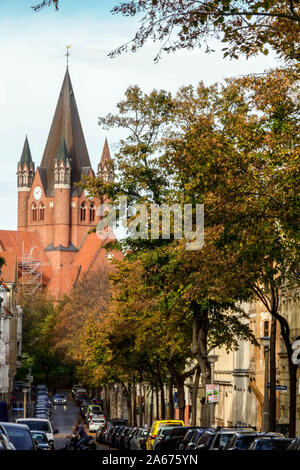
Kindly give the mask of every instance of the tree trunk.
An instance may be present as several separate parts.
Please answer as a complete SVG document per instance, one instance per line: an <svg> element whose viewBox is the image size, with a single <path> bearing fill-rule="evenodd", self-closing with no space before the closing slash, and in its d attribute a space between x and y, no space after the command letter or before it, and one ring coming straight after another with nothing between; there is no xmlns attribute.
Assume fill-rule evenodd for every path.
<svg viewBox="0 0 300 470"><path fill-rule="evenodd" d="M139 394L140 398L139 405L140 412L139 417L139 427L142 428L143 426L143 417L145 408L143 412L143 405L142 407L143 401L143 390L142 383L140 383L139 386Z"/></svg>
<svg viewBox="0 0 300 470"><path fill-rule="evenodd" d="M155 390L156 400L156 420L159 420L160 419L159 412L159 390L157 386Z"/></svg>
<svg viewBox="0 0 300 470"><path fill-rule="evenodd" d="M149 427L150 427L153 421L153 408L154 402L154 398L153 394L154 396L153 386L151 386L151 395L150 412L150 419L148 425L149 423Z"/></svg>
<svg viewBox="0 0 300 470"><path fill-rule="evenodd" d="M165 404L165 398L164 385L160 376L160 392L161 410L161 418L162 420L166 419Z"/></svg>
<svg viewBox="0 0 300 470"><path fill-rule="evenodd" d="M126 400L127 402L127 407L128 425L131 426L132 426L132 405L131 390L131 386L129 382L128 381L127 392Z"/></svg>
<svg viewBox="0 0 300 470"><path fill-rule="evenodd" d="M137 420L136 403L136 388L135 379L133 379L132 394L132 427L136 427L137 425Z"/></svg>
<svg viewBox="0 0 300 470"><path fill-rule="evenodd" d="M147 386L144 385L144 419L144 424L149 424L148 422L149 418L148 397L148 391Z"/></svg>
<svg viewBox="0 0 300 470"><path fill-rule="evenodd" d="M185 415L185 402L184 383L184 379L178 377L174 380L176 380L177 396L178 400L179 416L179 419L184 421Z"/></svg>
<svg viewBox="0 0 300 470"><path fill-rule="evenodd" d="M198 392L200 376L201 372L200 368L197 368L195 376L194 387L193 385L192 396L192 406L191 415L192 413L191 425L194 426L196 425L197 417L197 404Z"/></svg>
<svg viewBox="0 0 300 470"><path fill-rule="evenodd" d="M269 415L268 432L276 432L276 331L277 321L273 316L272 320L271 329L270 354L270 368L269 366L270 374L270 378L269 383L270 381L269 398Z"/></svg>
<svg viewBox="0 0 300 470"><path fill-rule="evenodd" d="M174 419L175 413L174 405L173 388L173 379L171 375L169 385L169 417L170 419Z"/></svg>

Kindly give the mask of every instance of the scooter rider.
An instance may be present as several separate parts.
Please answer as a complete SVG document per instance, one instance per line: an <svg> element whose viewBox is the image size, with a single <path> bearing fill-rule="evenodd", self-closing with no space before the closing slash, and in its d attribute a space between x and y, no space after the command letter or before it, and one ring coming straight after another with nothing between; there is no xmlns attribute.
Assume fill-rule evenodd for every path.
<svg viewBox="0 0 300 470"><path fill-rule="evenodd" d="M76 447L77 448L79 449L83 444L89 441L89 437L81 420L78 420L79 426L78 431L77 429L77 434L80 438L81 439L77 442Z"/></svg>

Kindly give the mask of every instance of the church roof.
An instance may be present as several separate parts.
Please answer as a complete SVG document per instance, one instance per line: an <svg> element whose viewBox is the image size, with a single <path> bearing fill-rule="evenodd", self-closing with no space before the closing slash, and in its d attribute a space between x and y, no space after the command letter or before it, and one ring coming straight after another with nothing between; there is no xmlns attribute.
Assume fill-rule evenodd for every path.
<svg viewBox="0 0 300 470"><path fill-rule="evenodd" d="M32 159L30 149L28 139L26 134L26 136L20 161L21 165L22 169L23 168L25 163L27 163L27 164L28 169L31 163L32 163Z"/></svg>
<svg viewBox="0 0 300 470"><path fill-rule="evenodd" d="M82 167L91 167L91 165L81 124L71 81L68 69L67 68L64 78L58 101L41 163L41 167L46 168L47 174L47 187L45 188L47 197L52 194L54 186L54 175L53 168L59 150L60 140L64 134L67 149L71 163L72 184L81 180ZM78 188L73 191L79 192Z"/></svg>

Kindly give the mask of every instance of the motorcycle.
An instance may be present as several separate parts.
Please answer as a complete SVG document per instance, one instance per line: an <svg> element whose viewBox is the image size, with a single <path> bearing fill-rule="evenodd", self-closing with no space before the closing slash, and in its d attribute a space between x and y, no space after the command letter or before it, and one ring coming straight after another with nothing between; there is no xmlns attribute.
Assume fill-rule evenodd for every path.
<svg viewBox="0 0 300 470"><path fill-rule="evenodd" d="M79 440L78 436L76 434L72 434L72 437L67 439L65 450L96 450L97 447L91 436L88 437L88 441L80 445L80 447L76 447Z"/></svg>

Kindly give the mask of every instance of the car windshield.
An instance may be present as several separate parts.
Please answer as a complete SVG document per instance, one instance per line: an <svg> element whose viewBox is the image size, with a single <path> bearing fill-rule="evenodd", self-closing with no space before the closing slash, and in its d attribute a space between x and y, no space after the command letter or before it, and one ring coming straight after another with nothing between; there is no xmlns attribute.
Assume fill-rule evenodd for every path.
<svg viewBox="0 0 300 470"><path fill-rule="evenodd" d="M244 436L239 438L236 443L236 447L240 449L247 450L255 439L256 437L255 433L254 435L250 436Z"/></svg>
<svg viewBox="0 0 300 470"><path fill-rule="evenodd" d="M104 418L96 418L91 420L93 421L91 422L96 423L100 423L104 422Z"/></svg>
<svg viewBox="0 0 300 470"><path fill-rule="evenodd" d="M61 394L58 394L53 397L55 398L59 398L64 399L65 397L65 396Z"/></svg>
<svg viewBox="0 0 300 470"><path fill-rule="evenodd" d="M48 443L48 441L47 437L45 433L41 433L33 432L31 433L33 438L33 439L37 440L39 442L44 443Z"/></svg>
<svg viewBox="0 0 300 470"><path fill-rule="evenodd" d="M10 440L13 444L15 446L16 450L33 450L33 442L30 433L25 429L19 429L16 427L7 427L3 426L6 430Z"/></svg>
<svg viewBox="0 0 300 470"><path fill-rule="evenodd" d="M25 420L27 421L22 421L21 424L26 424L29 428L30 430L35 431L42 431L47 433L51 433L52 431L50 425L48 421L29 420Z"/></svg>

